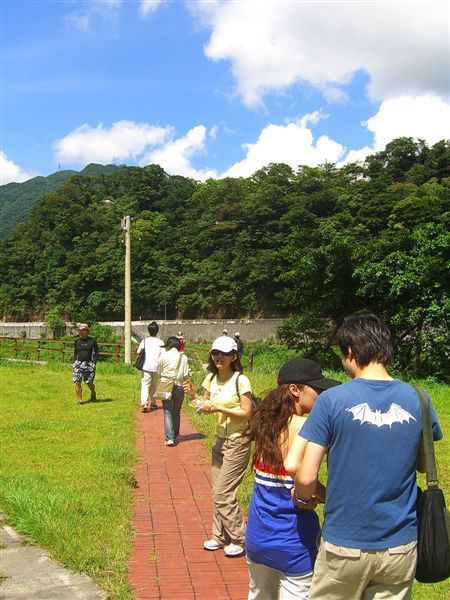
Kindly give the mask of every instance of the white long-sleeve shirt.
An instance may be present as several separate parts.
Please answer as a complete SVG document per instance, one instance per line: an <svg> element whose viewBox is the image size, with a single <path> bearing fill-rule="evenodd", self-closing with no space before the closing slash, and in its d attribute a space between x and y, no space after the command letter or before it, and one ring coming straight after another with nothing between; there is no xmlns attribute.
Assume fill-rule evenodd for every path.
<svg viewBox="0 0 450 600"><path fill-rule="evenodd" d="M158 368L159 379L162 381L173 381L176 375L175 385L181 386L185 378L189 377L189 369L188 360L185 354L180 353L175 347L169 350L162 352L159 359Z"/></svg>

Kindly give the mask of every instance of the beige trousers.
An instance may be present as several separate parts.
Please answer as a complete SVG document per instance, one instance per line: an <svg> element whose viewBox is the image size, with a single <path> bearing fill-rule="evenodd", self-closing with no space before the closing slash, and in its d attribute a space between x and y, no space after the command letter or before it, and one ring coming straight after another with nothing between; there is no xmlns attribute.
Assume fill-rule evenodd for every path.
<svg viewBox="0 0 450 600"><path fill-rule="evenodd" d="M312 577L312 572L303 575L293 576L271 568L261 564L255 563L247 559L250 586L248 600L308 600Z"/></svg>
<svg viewBox="0 0 450 600"><path fill-rule="evenodd" d="M322 540L314 569L314 573L309 600L408 600L411 596L411 589L415 572L417 558L416 545L415 541L405 545L374 551L366 551L338 546Z"/></svg>
<svg viewBox="0 0 450 600"><path fill-rule="evenodd" d="M243 478L249 461L251 448L248 438L240 436L236 438L221 438L217 437L212 448L212 482L213 508L213 518L212 535L215 540L224 545L232 543L244 546L245 540L245 528L244 517L237 499L237 490Z"/></svg>
<svg viewBox="0 0 450 600"><path fill-rule="evenodd" d="M153 396L156 390L158 381L158 373L156 372L142 371L141 386L141 407L148 403L148 401L154 402Z"/></svg>

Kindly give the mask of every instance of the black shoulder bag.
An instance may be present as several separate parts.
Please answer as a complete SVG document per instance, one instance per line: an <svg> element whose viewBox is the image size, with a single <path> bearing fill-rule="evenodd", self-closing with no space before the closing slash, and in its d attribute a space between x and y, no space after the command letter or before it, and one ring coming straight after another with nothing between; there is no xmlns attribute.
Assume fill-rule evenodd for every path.
<svg viewBox="0 0 450 600"><path fill-rule="evenodd" d="M416 392L420 399L422 414L423 442L425 457L427 487L426 491L418 490L417 508L418 528L418 558L415 579L423 583L433 583L445 580L450 576L450 514L446 507L444 495L439 486L435 458L431 418L430 402L422 388L414 387Z"/></svg>
<svg viewBox="0 0 450 600"><path fill-rule="evenodd" d="M134 365L135 368L139 370L143 370L143 368L145 361L145 343L144 343L142 351L139 354Z"/></svg>
<svg viewBox="0 0 450 600"><path fill-rule="evenodd" d="M252 411L255 411L260 406L261 402L261 398L253 395L253 392L251 392L251 397ZM236 385L236 392L238 397L240 397L239 386L239 381L240 373L238 373L238 375L235 381Z"/></svg>

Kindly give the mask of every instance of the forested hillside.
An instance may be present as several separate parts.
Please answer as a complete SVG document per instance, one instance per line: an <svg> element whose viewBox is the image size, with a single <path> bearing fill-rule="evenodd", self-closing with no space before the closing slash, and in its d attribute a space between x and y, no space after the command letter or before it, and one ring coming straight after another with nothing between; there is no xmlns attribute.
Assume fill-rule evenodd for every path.
<svg viewBox="0 0 450 600"><path fill-rule="evenodd" d="M50 307L69 319L117 319L123 316L123 243L119 220L123 214L132 214L132 284L133 318L162 318L166 302L168 318L271 316L294 316L283 328L283 338L299 344L299 331L318 332L322 342L347 313L371 308L388 320L407 363L414 372L441 372L448 357L449 271L450 143L442 141L430 148L422 142L403 137L390 143L383 151L368 157L364 165L349 165L339 169L329 164L314 168L301 166L295 171L285 164L271 164L248 178L213 180L201 183L179 176L169 176L157 165L123 168L111 174L92 177L77 175L35 204L28 218L1 243L0 286L0 311L6 316L20 319L44 316Z"/></svg>
<svg viewBox="0 0 450 600"><path fill-rule="evenodd" d="M28 216L33 205L39 197L49 192L53 192L74 175L78 172L71 170L63 170L52 174L46 177L38 176L22 183L10 183L0 187L0 239L5 237L8 233L12 231L17 224L25 220ZM81 171L80 174L87 175L94 175L112 172L120 168L114 165L101 165L91 164Z"/></svg>

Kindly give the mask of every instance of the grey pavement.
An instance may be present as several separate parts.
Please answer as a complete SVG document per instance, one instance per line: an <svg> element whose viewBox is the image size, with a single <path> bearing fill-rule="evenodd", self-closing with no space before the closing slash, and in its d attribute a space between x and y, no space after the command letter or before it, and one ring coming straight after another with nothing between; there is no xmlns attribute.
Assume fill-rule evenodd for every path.
<svg viewBox="0 0 450 600"><path fill-rule="evenodd" d="M44 551L37 547L29 544L26 538L3 523L0 529L0 600L105 600L106 596L86 574L72 572L58 564Z"/></svg>

